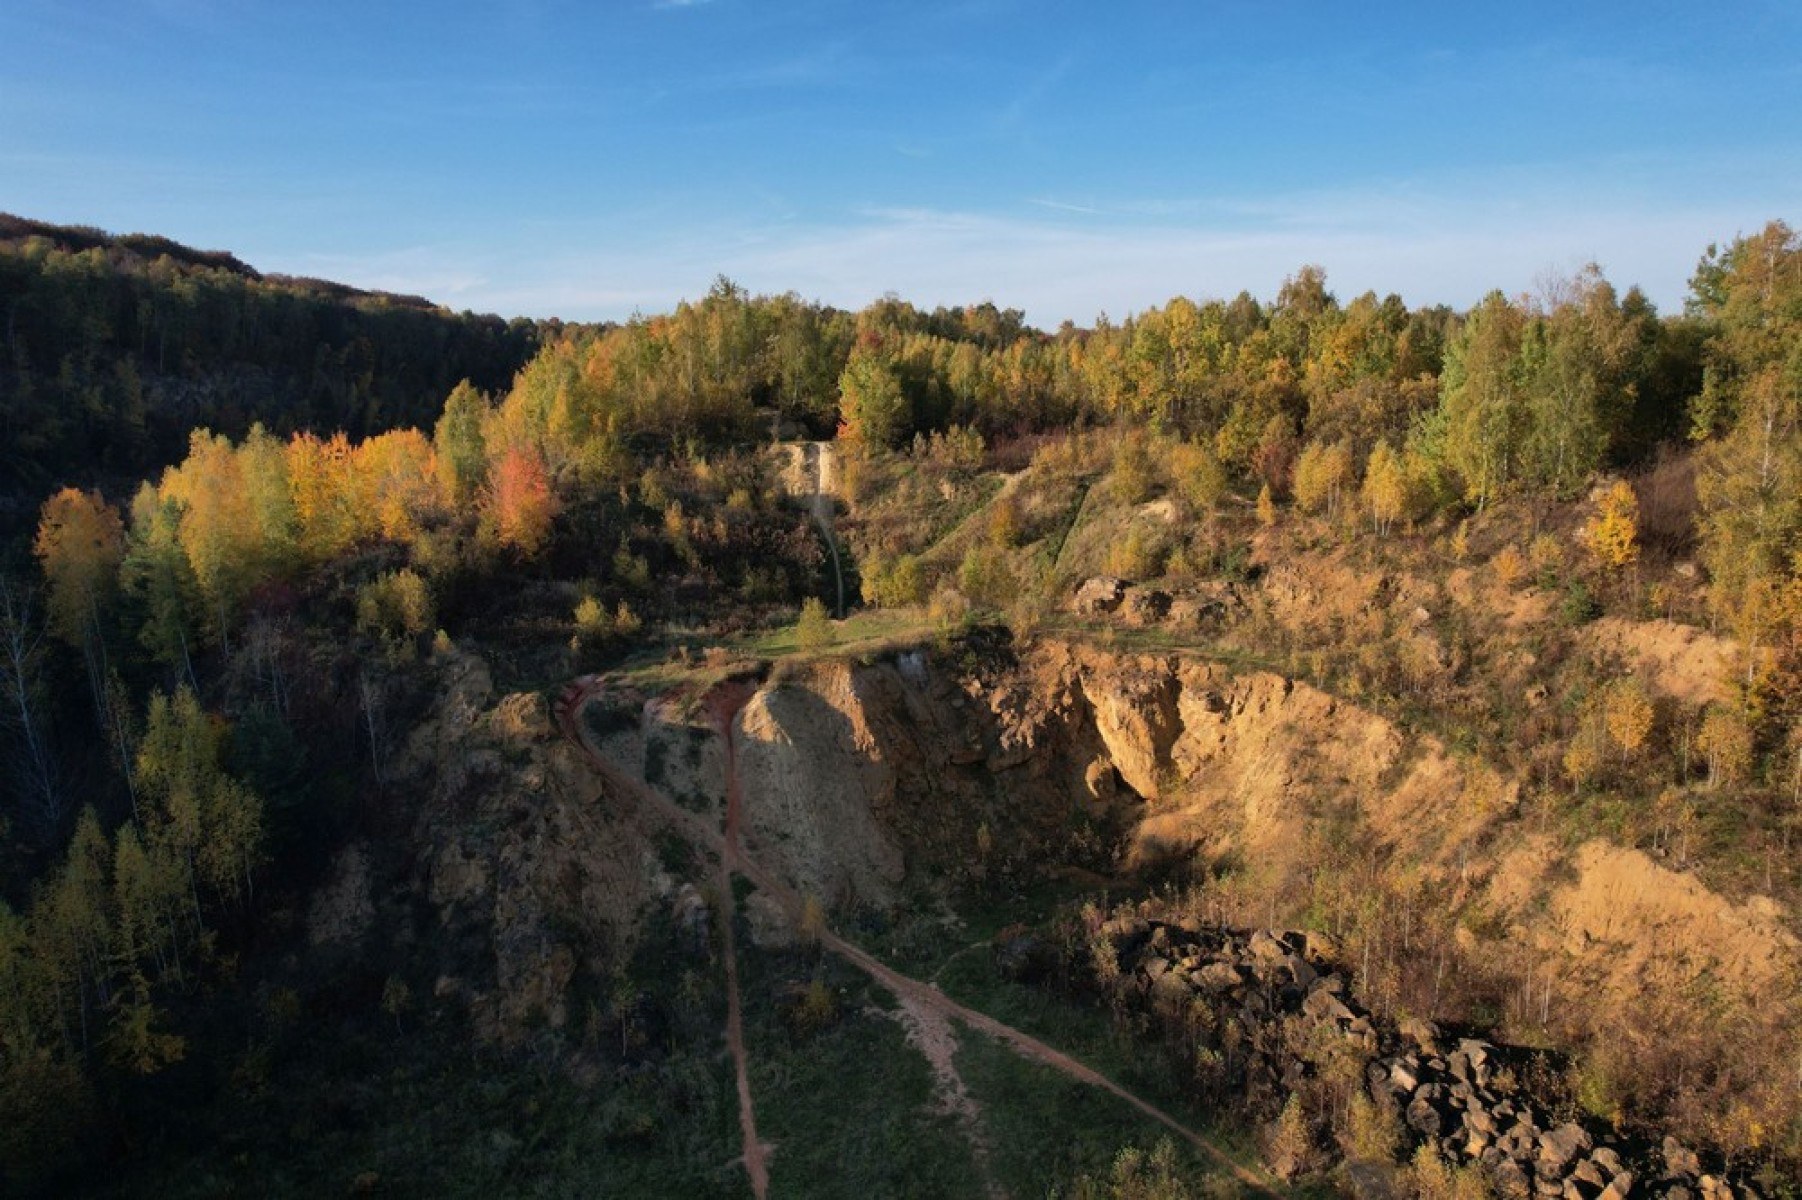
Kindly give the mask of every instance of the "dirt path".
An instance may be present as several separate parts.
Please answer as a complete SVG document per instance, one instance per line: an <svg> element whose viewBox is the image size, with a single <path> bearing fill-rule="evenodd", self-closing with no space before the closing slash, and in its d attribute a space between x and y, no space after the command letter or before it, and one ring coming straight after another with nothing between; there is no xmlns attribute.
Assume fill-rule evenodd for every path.
<svg viewBox="0 0 1802 1200"><path fill-rule="evenodd" d="M1254 1195L1276 1196L1263 1178L1236 1162L1213 1142L1091 1068L1023 1032L957 1002L933 986L900 974L827 928L820 933L821 945L860 969L895 996L902 1005L950 1017L1011 1047L1016 1053L1111 1094L1193 1146L1230 1173ZM695 841L714 851L781 906L792 923L801 925L802 897L748 854L738 853L736 819L738 788L730 738L727 743L728 837L724 837L705 820L683 809L641 781L630 778L597 752L581 731L578 716L589 700L605 689L603 680L589 675L567 685L557 705L557 721L567 739L610 786L656 810ZM748 1085L741 1083L741 1114L749 1109ZM747 688L745 681L733 681L723 687ZM713 697L708 697L709 710L718 720ZM763 1148L759 1145L755 1158L763 1166ZM754 1157L747 1141L747 1169Z"/></svg>
<svg viewBox="0 0 1802 1200"><path fill-rule="evenodd" d="M731 879L738 867L740 798L732 725L738 711L750 697L750 688L734 680L715 688L708 698L708 712L725 747L726 827L719 860L717 883L722 902L722 927L728 998L726 1041L734 1063L745 1165L756 1200L764 1200L768 1191L768 1147L758 1138L748 1071L748 1059L745 1046L735 940L736 906Z"/></svg>
<svg viewBox="0 0 1802 1200"><path fill-rule="evenodd" d="M958 1045L955 1033L947 1017L938 1011L898 997L898 1009L884 1016L893 1016L903 1026L906 1039L926 1060L933 1073L936 1093L940 1109L955 1119L962 1128L988 1195L994 1200L1005 1200L1006 1193L995 1183L991 1161L991 1148L982 1123L980 1106L970 1094L954 1062Z"/></svg>

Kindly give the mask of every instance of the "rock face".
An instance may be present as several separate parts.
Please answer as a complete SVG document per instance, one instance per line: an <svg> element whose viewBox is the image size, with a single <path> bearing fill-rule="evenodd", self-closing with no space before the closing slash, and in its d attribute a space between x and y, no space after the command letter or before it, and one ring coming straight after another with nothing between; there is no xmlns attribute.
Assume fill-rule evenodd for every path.
<svg viewBox="0 0 1802 1200"><path fill-rule="evenodd" d="M541 695L496 696L484 663L454 651L438 660L439 700L430 716L416 727L394 767L397 778L428 792L414 835L420 890L438 914L428 941L440 958L438 995L462 997L480 1033L505 1043L518 1041L540 1024L555 1029L569 1022L572 989L582 977L605 979L612 964L631 947L642 906L657 900L677 904L677 882L662 869L651 837L622 806L607 806L591 773L555 733Z"/></svg>
<svg viewBox="0 0 1802 1200"><path fill-rule="evenodd" d="M777 685L760 688L740 713L735 731L740 785L749 835L761 859L795 884L801 891L834 906L863 901L881 906L891 903L905 866L900 850L876 818L895 804L896 775L865 718L866 703L858 688L875 683L859 679L848 664L834 664L810 678L808 686Z"/></svg>

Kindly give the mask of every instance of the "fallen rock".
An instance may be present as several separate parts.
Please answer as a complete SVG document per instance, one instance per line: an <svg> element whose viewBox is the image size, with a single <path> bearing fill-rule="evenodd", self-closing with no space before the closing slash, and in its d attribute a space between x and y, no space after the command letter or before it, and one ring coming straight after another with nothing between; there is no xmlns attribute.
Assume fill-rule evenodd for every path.
<svg viewBox="0 0 1802 1200"><path fill-rule="evenodd" d="M1094 577L1082 583L1076 591L1073 606L1078 613L1089 615L1112 613L1119 609L1124 599L1127 586L1126 581L1112 577Z"/></svg>
<svg viewBox="0 0 1802 1200"><path fill-rule="evenodd" d="M1190 973L1190 978L1198 987L1205 991L1216 994L1228 992L1241 986L1244 981L1238 969L1230 963L1215 962Z"/></svg>
<svg viewBox="0 0 1802 1200"><path fill-rule="evenodd" d="M1161 590L1144 588L1132 588L1127 590L1120 608L1121 614L1128 623L1141 626L1155 625L1164 621L1171 611L1172 599L1170 594Z"/></svg>
<svg viewBox="0 0 1802 1200"><path fill-rule="evenodd" d="M1701 1173L1701 1164L1698 1156L1674 1137L1668 1135L1663 1139L1662 1152L1667 1172L1670 1177L1696 1176Z"/></svg>
<svg viewBox="0 0 1802 1200"><path fill-rule="evenodd" d="M1437 1138L1445 1126L1444 1118L1437 1108L1424 1096L1417 1095L1409 1104L1405 1113L1405 1119L1408 1126L1427 1138Z"/></svg>
<svg viewBox="0 0 1802 1200"><path fill-rule="evenodd" d="M1432 1022L1415 1018L1404 1018L1398 1023L1397 1030L1400 1036L1412 1042L1424 1053L1432 1053L1436 1051L1441 1030Z"/></svg>
<svg viewBox="0 0 1802 1200"><path fill-rule="evenodd" d="M1303 1003L1303 1013L1320 1020L1351 1021L1355 1015L1347 1006L1331 993L1325 990L1317 990L1309 993Z"/></svg>
<svg viewBox="0 0 1802 1200"><path fill-rule="evenodd" d="M1568 1122L1540 1135L1538 1157L1542 1176L1552 1172L1561 1173L1576 1156L1590 1149L1593 1144L1589 1134L1578 1125Z"/></svg>

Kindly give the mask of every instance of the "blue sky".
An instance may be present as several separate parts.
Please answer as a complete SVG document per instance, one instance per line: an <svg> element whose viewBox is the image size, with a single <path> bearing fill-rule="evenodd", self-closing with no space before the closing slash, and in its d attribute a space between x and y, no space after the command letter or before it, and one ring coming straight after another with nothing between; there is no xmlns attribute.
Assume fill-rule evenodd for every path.
<svg viewBox="0 0 1802 1200"><path fill-rule="evenodd" d="M1270 295L1299 264L1320 263L1335 292L1398 291L1411 303L1471 304L1493 285L1515 293L1591 259L1674 309L1703 247L1779 217L1802 224L1802 3L1762 2L1490 4L916 2L725 0L245 3L228 0L5 0L0 22L0 210L229 249L260 268L422 293L455 308L587 320L663 310L725 273L755 292L789 291L855 308L890 290L925 306L992 299L1046 325L1138 310L1174 296Z"/></svg>

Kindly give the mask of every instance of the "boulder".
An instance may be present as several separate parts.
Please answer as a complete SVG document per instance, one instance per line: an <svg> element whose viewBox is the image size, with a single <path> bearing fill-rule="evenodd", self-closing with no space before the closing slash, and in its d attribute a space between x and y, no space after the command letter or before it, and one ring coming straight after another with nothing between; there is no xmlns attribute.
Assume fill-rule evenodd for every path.
<svg viewBox="0 0 1802 1200"><path fill-rule="evenodd" d="M1405 1112L1405 1119L1408 1126L1427 1138L1437 1138L1446 1125L1441 1113L1426 1097L1417 1095L1409 1104Z"/></svg>
<svg viewBox="0 0 1802 1200"><path fill-rule="evenodd" d="M1402 1037L1412 1042L1424 1053L1435 1053L1440 1035L1440 1029L1432 1022L1415 1018L1405 1018L1398 1023L1397 1030Z"/></svg>
<svg viewBox="0 0 1802 1200"><path fill-rule="evenodd" d="M1084 582L1076 590L1073 606L1079 614L1092 615L1112 613L1119 609L1125 597L1127 586L1126 581L1112 577L1095 577Z"/></svg>
<svg viewBox="0 0 1802 1200"><path fill-rule="evenodd" d="M1593 1144L1589 1134L1578 1125L1568 1122L1541 1135L1539 1139L1538 1160L1541 1174L1562 1173L1568 1164L1579 1155L1589 1150Z"/></svg>
<svg viewBox="0 0 1802 1200"><path fill-rule="evenodd" d="M1127 590L1120 608L1121 615L1131 624L1143 626L1155 625L1164 621L1172 609L1172 598L1170 594L1161 590L1135 587Z"/></svg>
<svg viewBox="0 0 1802 1200"><path fill-rule="evenodd" d="M1190 973L1190 979L1201 990L1214 994L1222 994L1238 988L1244 983L1243 979L1238 968L1229 963L1221 962L1214 962Z"/></svg>
<svg viewBox="0 0 1802 1200"><path fill-rule="evenodd" d="M997 934L991 945L996 968L1004 977L1017 982L1034 983L1046 977L1057 967L1058 951L1049 941L1023 926L1016 925L1004 929Z"/></svg>
<svg viewBox="0 0 1802 1200"><path fill-rule="evenodd" d="M1529 1195L1532 1190L1531 1180L1525 1170L1516 1162L1510 1158L1503 1158L1492 1167L1492 1177L1501 1195L1519 1200Z"/></svg>
<svg viewBox="0 0 1802 1200"><path fill-rule="evenodd" d="M1248 949L1252 957L1260 961L1279 963L1285 960L1291 953L1290 948L1271 932L1266 930L1257 930L1251 935L1248 945Z"/></svg>
<svg viewBox="0 0 1802 1200"><path fill-rule="evenodd" d="M1390 1085L1406 1093L1413 1093L1419 1086L1418 1062L1411 1058L1403 1058L1391 1064L1389 1068Z"/></svg>
<svg viewBox="0 0 1802 1200"><path fill-rule="evenodd" d="M1328 991L1317 990L1310 993L1303 1004L1303 1011L1309 1016L1319 1020L1351 1021L1355 1015L1346 1005Z"/></svg>
<svg viewBox="0 0 1802 1200"><path fill-rule="evenodd" d="M1301 988L1308 988L1318 976L1318 972L1300 955L1291 954L1282 959L1282 964L1287 970L1294 983Z"/></svg>
<svg viewBox="0 0 1802 1200"><path fill-rule="evenodd" d="M1701 1174L1701 1164L1698 1156L1674 1137L1668 1135L1663 1139L1662 1152L1667 1172L1670 1177L1695 1176Z"/></svg>
<svg viewBox="0 0 1802 1200"><path fill-rule="evenodd" d="M1590 1158L1578 1160L1570 1175L1570 1180L1590 1185L1599 1190L1608 1182L1599 1166Z"/></svg>
<svg viewBox="0 0 1802 1200"><path fill-rule="evenodd" d="M1387 1164L1362 1161L1351 1161L1346 1163L1344 1173L1347 1194L1355 1200L1395 1200L1404 1193L1397 1185L1394 1168Z"/></svg>

